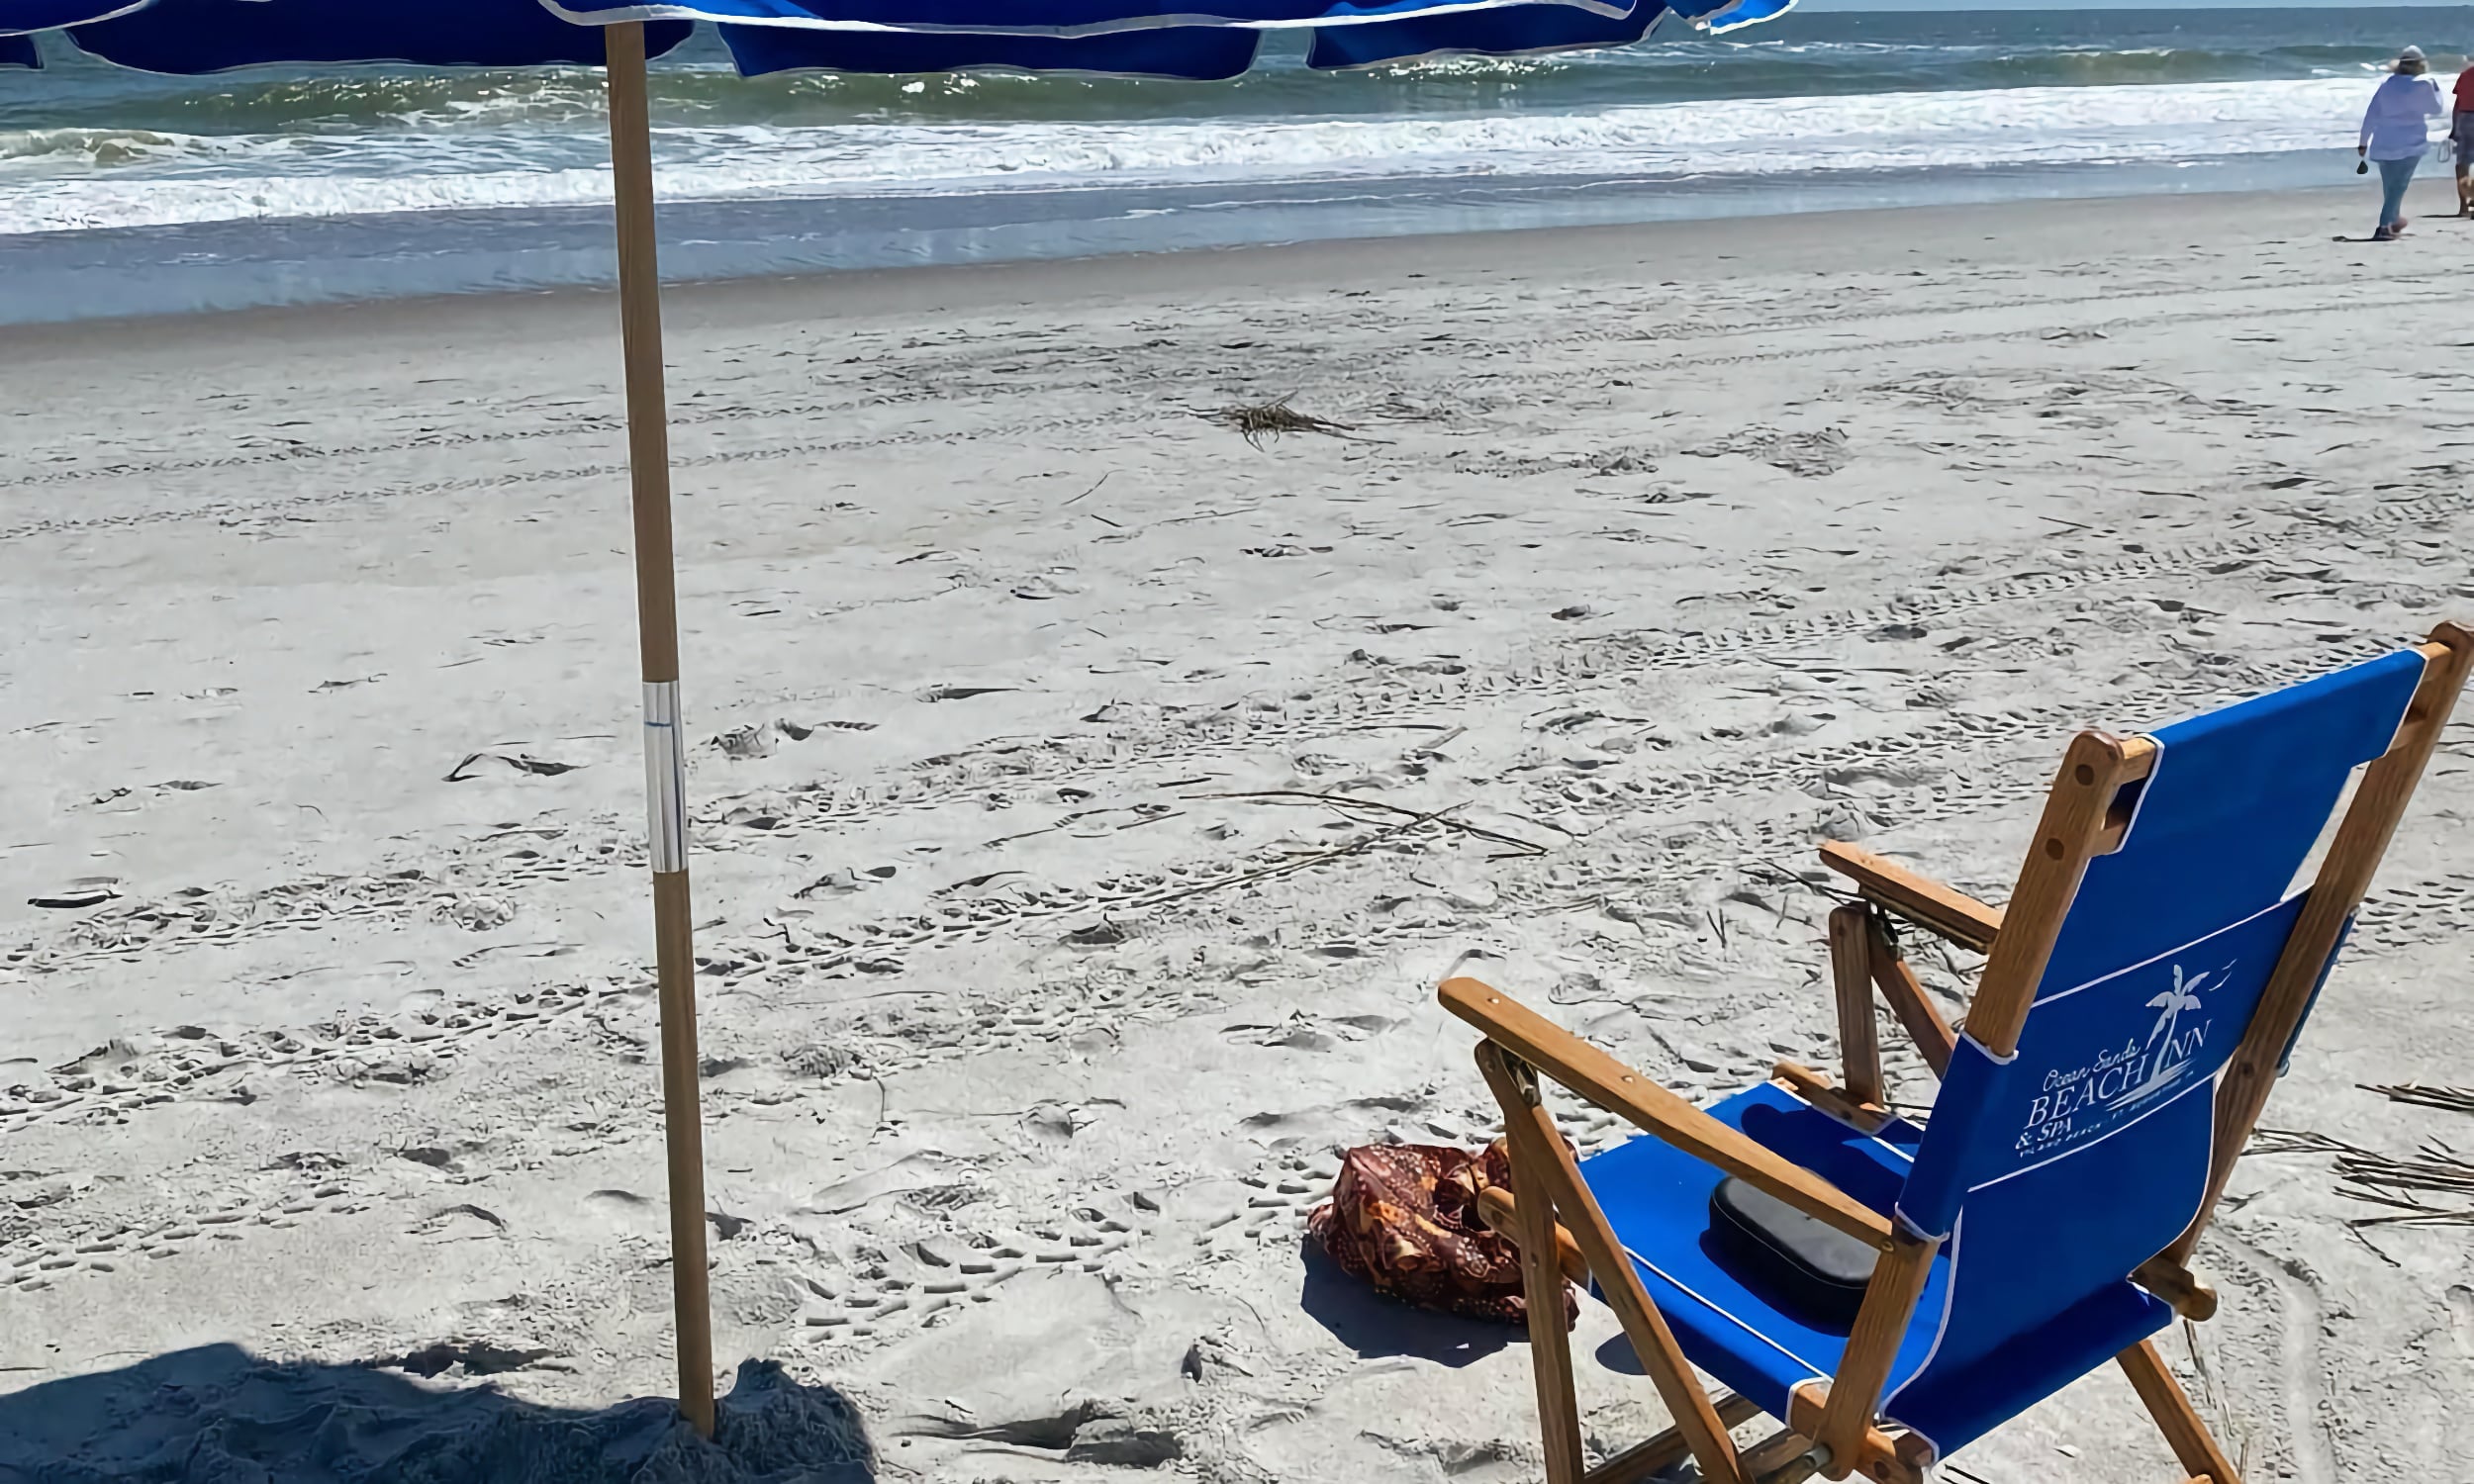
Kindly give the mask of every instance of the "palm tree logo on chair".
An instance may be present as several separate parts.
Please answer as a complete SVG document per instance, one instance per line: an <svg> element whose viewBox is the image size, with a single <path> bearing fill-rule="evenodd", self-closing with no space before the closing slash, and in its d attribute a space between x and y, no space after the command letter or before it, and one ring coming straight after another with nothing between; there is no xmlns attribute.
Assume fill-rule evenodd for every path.
<svg viewBox="0 0 2474 1484"><path fill-rule="evenodd" d="M2219 970L2185 977L2181 965L2172 966L2172 985L2147 1000L2144 1005L2159 1012L2142 1051L2153 1058L2146 1077L2114 1098L2109 1106L2118 1110L2141 1103L2180 1081L2192 1058L2205 1039L2207 1023L2184 1032L2180 1021L2184 1013L2204 1008L2198 992L2212 982L2222 983L2236 965L2231 962Z"/></svg>
<svg viewBox="0 0 2474 1484"><path fill-rule="evenodd" d="M2147 1040L2147 1046L2152 1049L2160 1037L2166 1041L2169 1056L2174 1045L2172 1033L2183 1010L2201 1008L2202 1003L2195 992L2208 981L2210 974L2203 973L2186 981L2181 967L2177 964L2173 969L2173 985L2147 1001L2146 1006L2161 1012Z"/></svg>

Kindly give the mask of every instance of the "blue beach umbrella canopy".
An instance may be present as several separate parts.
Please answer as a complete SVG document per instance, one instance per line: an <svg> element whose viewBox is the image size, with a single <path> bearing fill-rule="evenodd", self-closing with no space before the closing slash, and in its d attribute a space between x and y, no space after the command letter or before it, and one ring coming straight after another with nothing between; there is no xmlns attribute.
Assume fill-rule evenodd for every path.
<svg viewBox="0 0 2474 1484"><path fill-rule="evenodd" d="M265 63L384 63L491 67L600 63L603 27L641 23L650 56L672 50L700 22L714 25L746 76L798 67L892 74L994 68L1219 79L1244 71L1266 30L1306 30L1313 38L1307 65L1323 69L1366 66L1437 54L1505 54L1631 45L1670 12L1714 33L1756 24L1785 12L1795 0L706 0L693 4L580 5L553 0L0 0L0 65L41 66L33 34L53 30L100 59L143 70L195 75Z"/></svg>
<svg viewBox="0 0 2474 1484"><path fill-rule="evenodd" d="M135 69L190 75L274 63L386 63L440 67L604 65L608 69L644 696L648 805L682 1412L708 1438L714 1430L714 1394L707 1271L675 599L645 61L679 46L699 25L714 25L745 76L807 68L896 74L983 69L1226 79L1250 68L1265 31L1308 31L1308 66L1329 71L1448 54L1497 55L1633 45L1669 13L1717 33L1781 15L1795 0L702 0L681 4L595 4L563 0L0 0L0 67L41 68L37 33L58 33L82 52Z"/></svg>

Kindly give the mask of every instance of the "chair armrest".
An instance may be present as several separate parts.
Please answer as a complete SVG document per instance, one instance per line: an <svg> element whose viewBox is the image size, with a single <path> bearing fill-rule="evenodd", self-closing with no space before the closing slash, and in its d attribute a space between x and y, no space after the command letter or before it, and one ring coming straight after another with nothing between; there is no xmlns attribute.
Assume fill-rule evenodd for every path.
<svg viewBox="0 0 2474 1484"><path fill-rule="evenodd" d="M1835 841L1826 841L1818 848L1824 866L1856 881L1859 895L1935 934L1975 952L1988 953L2003 924L2004 911L1877 856Z"/></svg>
<svg viewBox="0 0 2474 1484"><path fill-rule="evenodd" d="M1784 1084L1806 1103L1866 1134L1878 1134L1893 1118L1886 1108L1857 1099L1846 1089L1833 1084L1819 1072L1791 1060L1781 1060L1772 1065L1771 1080Z"/></svg>
<svg viewBox="0 0 2474 1484"><path fill-rule="evenodd" d="M1476 979L1459 977L1443 983L1438 994L1444 1006L1524 1063L1601 1108L1625 1118L1678 1150L1741 1178L1813 1217L1881 1251L1891 1247L1892 1231L1889 1221L1814 1172L1796 1164L1714 1118L1596 1048Z"/></svg>
<svg viewBox="0 0 2474 1484"><path fill-rule="evenodd" d="M2212 1287L2168 1254L2160 1254L2138 1266L2131 1275L2133 1281L2167 1303L2186 1319L2202 1323L2213 1318L2218 1308L2218 1295Z"/></svg>
<svg viewBox="0 0 2474 1484"><path fill-rule="evenodd" d="M1475 1203L1480 1221L1487 1229L1517 1246L1519 1241L1518 1204L1512 1192L1500 1186L1489 1186L1478 1191ZM1555 1230L1559 1265L1569 1281L1586 1289L1591 1280L1591 1273L1584 1253L1569 1230L1558 1223Z"/></svg>

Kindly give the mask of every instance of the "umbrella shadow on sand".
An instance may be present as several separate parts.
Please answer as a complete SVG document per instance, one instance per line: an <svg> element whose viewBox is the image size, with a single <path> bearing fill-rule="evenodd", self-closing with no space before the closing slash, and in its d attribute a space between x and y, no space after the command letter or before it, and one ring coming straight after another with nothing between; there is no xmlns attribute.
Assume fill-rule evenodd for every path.
<svg viewBox="0 0 2474 1484"><path fill-rule="evenodd" d="M1463 1318L1416 1308L1380 1293L1339 1267L1315 1241L1303 1243L1304 1274L1300 1303L1305 1313L1363 1358L1413 1356L1456 1367L1472 1363L1526 1336L1513 1326Z"/></svg>
<svg viewBox="0 0 2474 1484"><path fill-rule="evenodd" d="M275 1362L223 1344L158 1355L125 1368L45 1383L0 1397L0 1484L873 1484L878 1470L859 1413L840 1392L792 1380L774 1361L747 1360L719 1405L715 1438L700 1439L668 1399L641 1399L594 1413L557 1409L521 1401L484 1384L449 1391L374 1365Z"/></svg>

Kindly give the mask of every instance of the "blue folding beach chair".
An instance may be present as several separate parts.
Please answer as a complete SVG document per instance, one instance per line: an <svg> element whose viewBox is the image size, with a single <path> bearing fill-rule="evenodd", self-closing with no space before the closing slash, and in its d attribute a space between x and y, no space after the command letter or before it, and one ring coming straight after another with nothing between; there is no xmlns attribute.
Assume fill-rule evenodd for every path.
<svg viewBox="0 0 2474 1484"><path fill-rule="evenodd" d="M1861 893L1830 921L1846 1077L1841 1086L1796 1064L1703 1111L1472 978L1443 984L1443 1003L1484 1033L1477 1060L1508 1121L1514 1184L1484 1201L1486 1218L1522 1248L1549 1484L1624 1484L1692 1456L1711 1484L1757 1484L1853 1473L1901 1484L2110 1359L2119 1360L2191 1479L2237 1484L2236 1471L2148 1342L2178 1314L2204 1321L2216 1300L2186 1265L2474 662L2474 631L2444 623L2424 644L2138 737L2083 732L2070 744L2006 911L1841 845L1822 853ZM1585 1469L1560 1293L1566 1272L1595 1280L1677 1423L1667 1434ZM1896 949L1892 916L1990 955L1959 1035L1945 1026ZM1871 996L1877 987L1944 1080L1927 1128L1885 1109ZM1541 1103L1541 1075L1637 1124L1650 1134L1577 1161ZM1760 1412L1785 1425L1769 1441L1739 1451L1728 1430ZM2307 890L2292 887L2331 822L2321 866ZM1733 1390L1706 1396L1694 1364Z"/></svg>

